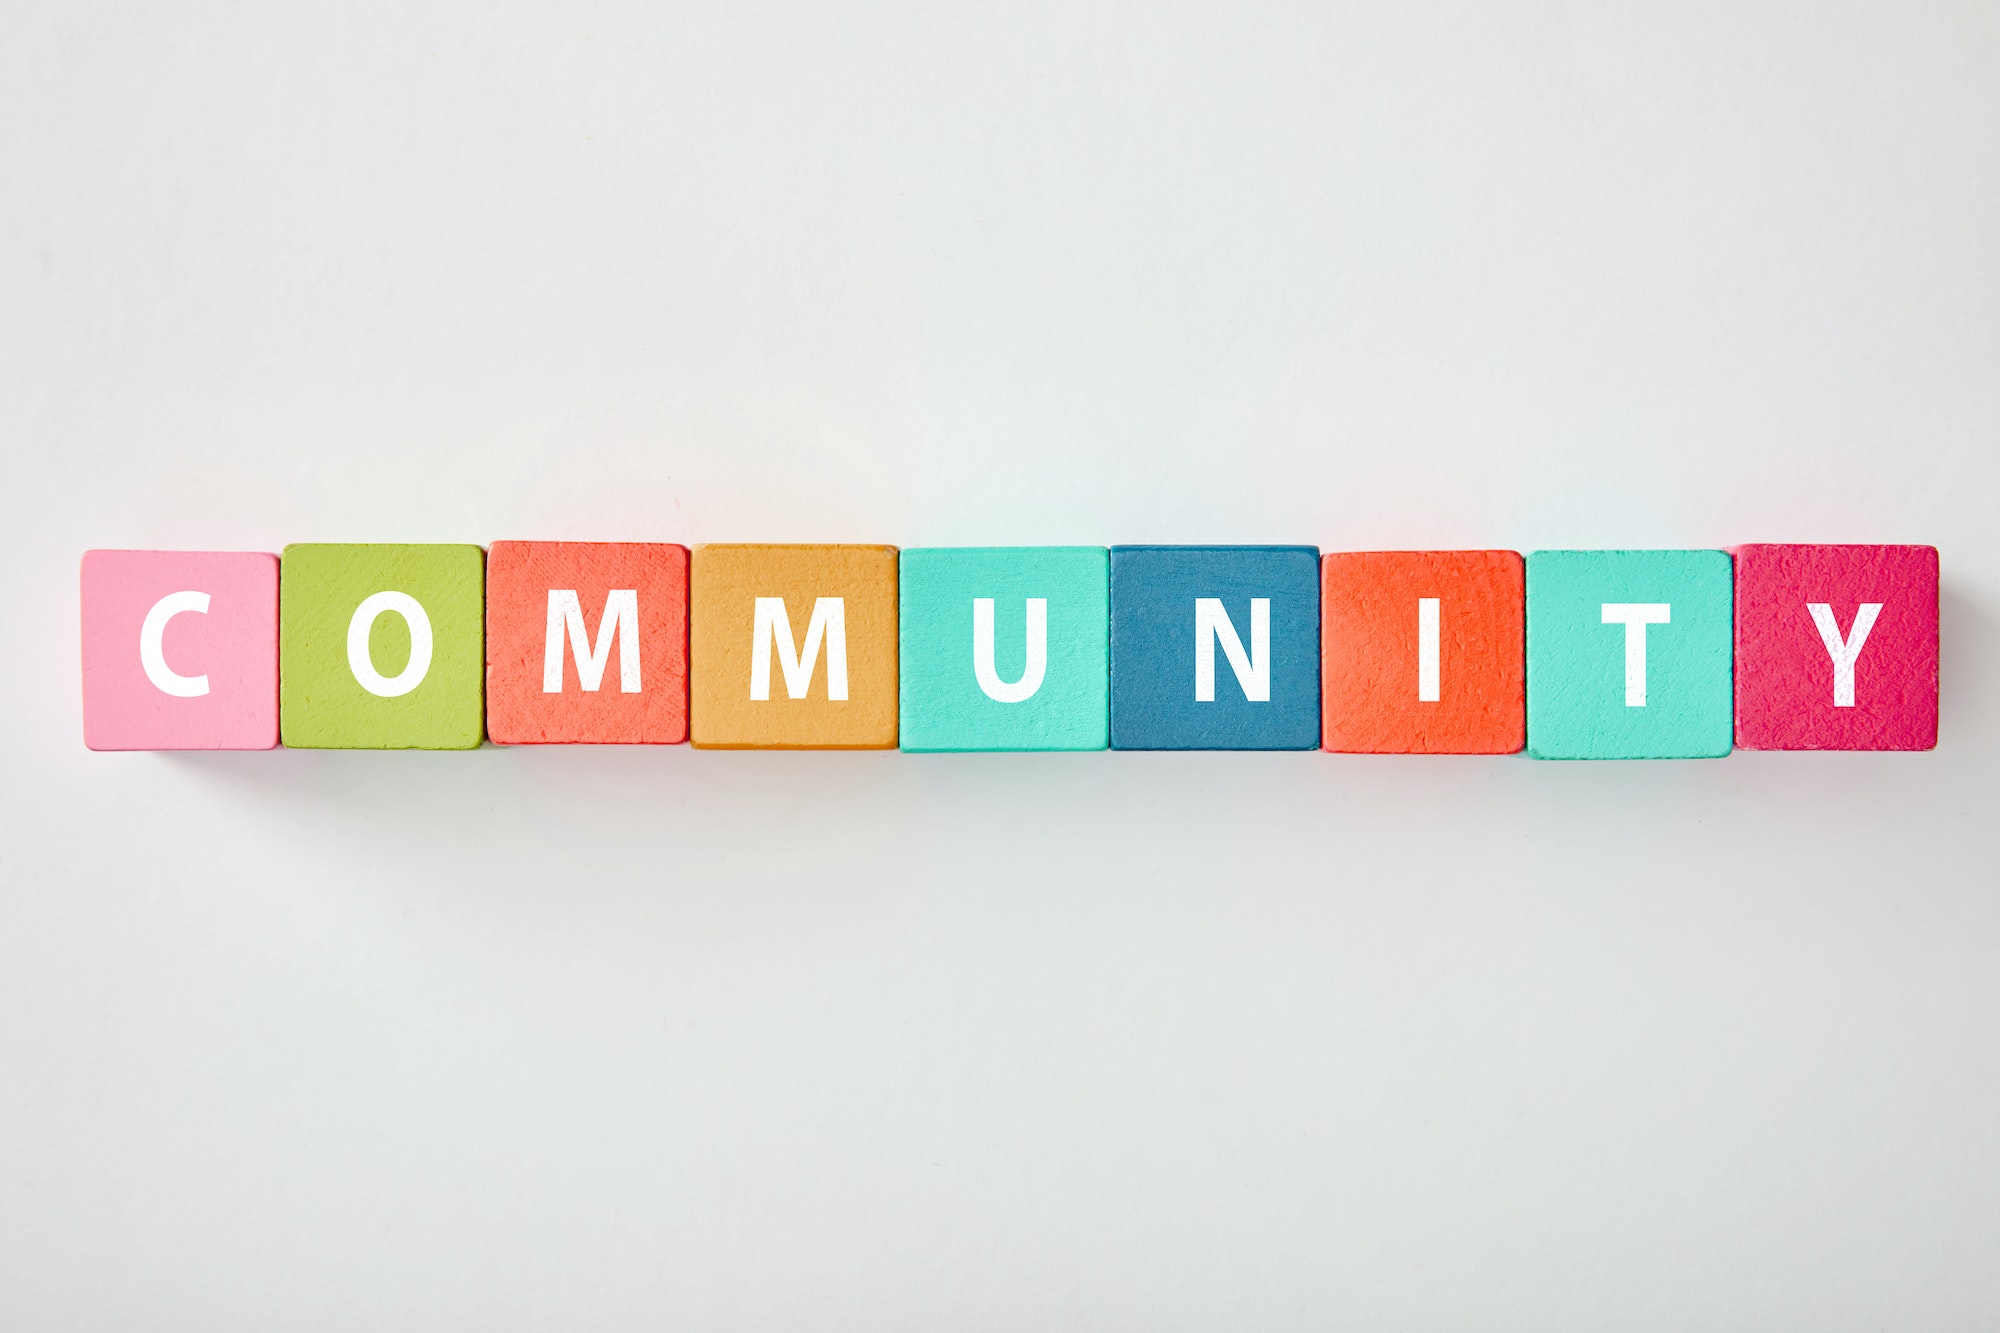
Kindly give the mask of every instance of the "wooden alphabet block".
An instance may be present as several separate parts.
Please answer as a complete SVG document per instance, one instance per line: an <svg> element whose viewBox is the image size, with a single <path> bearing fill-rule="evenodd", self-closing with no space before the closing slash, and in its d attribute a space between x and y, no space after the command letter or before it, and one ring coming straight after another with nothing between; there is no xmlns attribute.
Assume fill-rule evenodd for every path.
<svg viewBox="0 0 2000 1333"><path fill-rule="evenodd" d="M1928 750L1936 746L1938 721L1939 559L1934 547L1902 545L1763 545L1735 547L1736 745L1745 749L1862 750Z"/></svg>
<svg viewBox="0 0 2000 1333"><path fill-rule="evenodd" d="M307 748L404 749L467 749L479 747L483 736L484 552L472 545L294 544L282 556L280 635L282 733L286 746Z"/></svg>
<svg viewBox="0 0 2000 1333"><path fill-rule="evenodd" d="M486 727L495 744L606 743L679 744L688 737L688 551L672 544L498 541L488 551L486 581Z"/></svg>
<svg viewBox="0 0 2000 1333"><path fill-rule="evenodd" d="M1732 736L1732 573L1729 555L1721 550L1534 551L1527 559L1528 751L1538 759L1585 759L1719 757L1730 753Z"/></svg>
<svg viewBox="0 0 2000 1333"><path fill-rule="evenodd" d="M1522 749L1525 733L1524 564L1519 554L1509 551L1328 553L1321 562L1323 746L1328 751L1366 753L1511 753Z"/></svg>
<svg viewBox="0 0 2000 1333"><path fill-rule="evenodd" d="M268 749L278 743L278 560L265 552L86 551L81 564L82 665L85 745L94 750Z"/></svg>
<svg viewBox="0 0 2000 1333"><path fill-rule="evenodd" d="M894 546L709 544L694 547L691 557L692 742L697 748L888 749L898 745L898 554Z"/></svg>
<svg viewBox="0 0 2000 1333"><path fill-rule="evenodd" d="M1319 552L1310 546L1118 546L1111 551L1111 741L1115 749L1317 749L1320 743Z"/></svg>
<svg viewBox="0 0 2000 1333"><path fill-rule="evenodd" d="M1108 745L1109 633L1109 558L1104 547L908 548L900 554L900 745L906 751L1097 750Z"/></svg>

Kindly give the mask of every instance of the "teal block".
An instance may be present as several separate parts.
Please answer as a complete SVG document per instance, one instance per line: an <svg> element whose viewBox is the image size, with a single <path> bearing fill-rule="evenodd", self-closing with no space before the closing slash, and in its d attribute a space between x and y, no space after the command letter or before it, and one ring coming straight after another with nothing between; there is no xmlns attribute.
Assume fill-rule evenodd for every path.
<svg viewBox="0 0 2000 1333"><path fill-rule="evenodd" d="M1109 555L1102 547L907 548L900 553L900 747L913 752L1099 750L1109 742ZM1041 602L1043 652L1039 684L1032 679L1030 598ZM980 651L981 601L990 601L990 658Z"/></svg>
<svg viewBox="0 0 2000 1333"><path fill-rule="evenodd" d="M1729 755L1733 738L1733 566L1728 553L1718 550L1679 551L1537 551L1527 559L1527 677L1528 753L1539 759L1693 758ZM1635 632L1626 621L1647 621Z"/></svg>

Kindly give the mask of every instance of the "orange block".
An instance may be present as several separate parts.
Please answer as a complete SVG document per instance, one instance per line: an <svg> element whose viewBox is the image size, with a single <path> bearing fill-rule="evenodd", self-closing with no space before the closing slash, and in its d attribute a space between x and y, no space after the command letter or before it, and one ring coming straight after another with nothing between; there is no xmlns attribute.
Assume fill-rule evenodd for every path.
<svg viewBox="0 0 2000 1333"><path fill-rule="evenodd" d="M1322 561L1322 745L1328 751L1371 753L1510 753L1522 749L1525 738L1524 574L1522 556L1512 551L1329 553Z"/></svg>
<svg viewBox="0 0 2000 1333"><path fill-rule="evenodd" d="M487 559L487 733L496 744L577 743L678 744L688 737L688 551L672 544L497 541L492 544Z"/></svg>
<svg viewBox="0 0 2000 1333"><path fill-rule="evenodd" d="M896 547L852 545L709 545L694 547L691 572L692 740L697 748L894 749L898 740L898 567Z"/></svg>

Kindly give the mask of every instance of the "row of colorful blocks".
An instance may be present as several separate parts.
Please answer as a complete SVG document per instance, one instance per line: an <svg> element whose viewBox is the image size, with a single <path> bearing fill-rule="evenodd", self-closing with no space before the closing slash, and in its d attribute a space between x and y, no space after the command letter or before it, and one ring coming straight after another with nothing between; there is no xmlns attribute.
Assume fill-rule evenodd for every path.
<svg viewBox="0 0 2000 1333"><path fill-rule="evenodd" d="M505 541L491 546L293 544L280 557L259 553L89 551L81 564L85 743L99 749L424 748L547 743L692 743L713 748L897 748L906 750L1297 749L1393 753L1529 753L1542 758L1707 757L1750 749L1931 749L1938 705L1938 555L1931 546L1753 545L1726 550L1334 553L1307 546L928 548L850 545L698 545Z"/></svg>

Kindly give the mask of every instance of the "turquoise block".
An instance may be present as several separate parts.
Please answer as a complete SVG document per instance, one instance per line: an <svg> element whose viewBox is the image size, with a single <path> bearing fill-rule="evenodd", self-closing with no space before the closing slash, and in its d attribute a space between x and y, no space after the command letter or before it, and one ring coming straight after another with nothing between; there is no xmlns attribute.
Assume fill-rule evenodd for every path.
<svg viewBox="0 0 2000 1333"><path fill-rule="evenodd" d="M1102 547L905 548L900 554L900 746L905 752L1103 750L1109 740L1109 556Z"/></svg>
<svg viewBox="0 0 2000 1333"><path fill-rule="evenodd" d="M1727 756L1733 740L1733 567L1728 553L1718 550L1680 551L1537 551L1527 559L1527 673L1528 753L1540 759L1690 758Z"/></svg>

